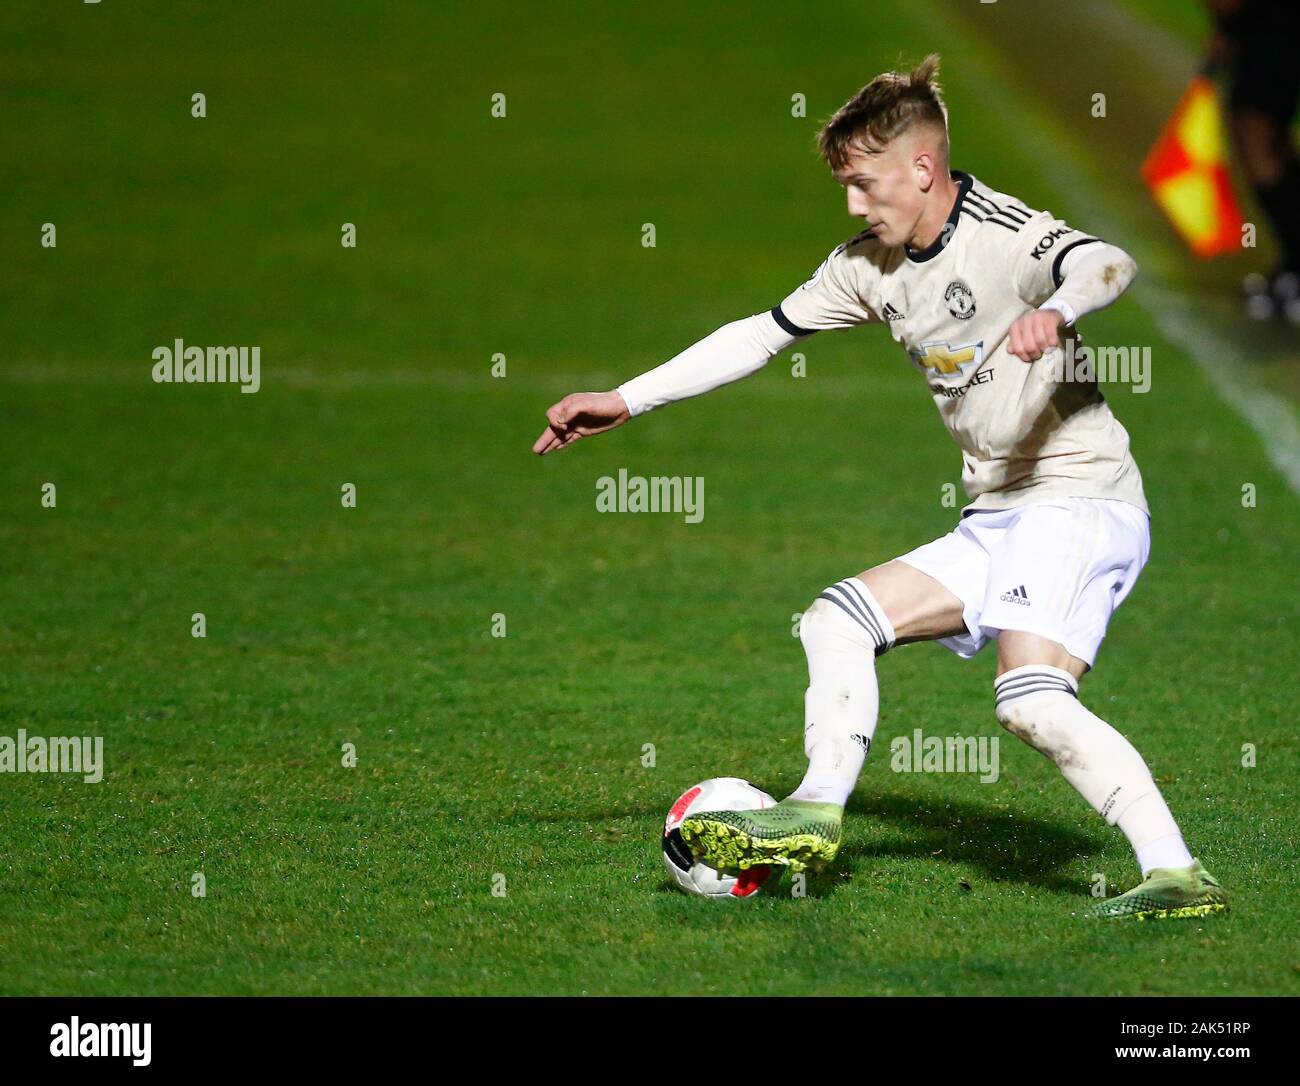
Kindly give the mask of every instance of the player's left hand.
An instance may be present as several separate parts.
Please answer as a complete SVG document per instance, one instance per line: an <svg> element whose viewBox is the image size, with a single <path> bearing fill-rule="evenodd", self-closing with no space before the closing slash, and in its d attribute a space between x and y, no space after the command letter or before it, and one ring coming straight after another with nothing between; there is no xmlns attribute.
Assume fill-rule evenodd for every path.
<svg viewBox="0 0 1300 1086"><path fill-rule="evenodd" d="M1017 319L1010 328L1008 352L1028 363L1041 358L1047 351L1061 346L1061 330L1065 324L1062 313L1049 309L1030 312Z"/></svg>
<svg viewBox="0 0 1300 1086"><path fill-rule="evenodd" d="M554 450L564 448L580 438L606 432L627 422L630 417L629 409L617 389L606 392L593 392L570 394L547 410L548 426L534 443L533 453L544 455Z"/></svg>

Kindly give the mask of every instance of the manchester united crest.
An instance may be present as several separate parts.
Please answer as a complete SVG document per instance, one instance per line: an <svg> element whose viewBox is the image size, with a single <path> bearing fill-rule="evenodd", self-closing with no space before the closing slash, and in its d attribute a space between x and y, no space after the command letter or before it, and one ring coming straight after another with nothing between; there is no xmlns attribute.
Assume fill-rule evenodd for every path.
<svg viewBox="0 0 1300 1086"><path fill-rule="evenodd" d="M967 320L974 316L976 308L974 296L969 286L963 281L959 279L951 282L946 289L944 297L951 315L959 320Z"/></svg>

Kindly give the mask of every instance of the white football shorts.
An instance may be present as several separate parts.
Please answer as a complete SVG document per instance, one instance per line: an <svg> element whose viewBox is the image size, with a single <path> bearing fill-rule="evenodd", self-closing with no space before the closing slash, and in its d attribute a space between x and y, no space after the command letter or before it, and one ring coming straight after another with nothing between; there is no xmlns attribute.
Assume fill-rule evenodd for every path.
<svg viewBox="0 0 1300 1086"><path fill-rule="evenodd" d="M974 511L966 515L952 532L901 556L899 560L936 579L963 602L966 633L938 642L965 659L972 657L1004 630L1028 631L1062 644L1070 654L1092 665L1113 613L1129 594L1148 558L1150 545L1149 517L1142 509L1121 500L1065 497L1004 510Z"/></svg>

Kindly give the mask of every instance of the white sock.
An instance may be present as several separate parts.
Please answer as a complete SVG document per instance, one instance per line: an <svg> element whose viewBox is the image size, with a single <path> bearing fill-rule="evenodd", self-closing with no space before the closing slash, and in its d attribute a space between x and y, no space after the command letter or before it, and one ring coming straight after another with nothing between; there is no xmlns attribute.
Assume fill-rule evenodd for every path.
<svg viewBox="0 0 1300 1086"><path fill-rule="evenodd" d="M887 617L864 583L856 578L849 578L830 587L803 613L799 632L808 659L809 685L805 697L805 750L810 762L802 784L787 798L845 805L862 769L877 723L879 698L874 660L893 644L894 631Z"/></svg>
<svg viewBox="0 0 1300 1086"><path fill-rule="evenodd" d="M1077 701L1077 681L1067 671L1045 665L1029 665L1010 670L996 680L997 716L1007 729L1054 761L1067 779L1110 824L1118 826L1128 839L1144 875L1155 867L1182 867L1193 862L1179 830L1142 757L1124 736Z"/></svg>
<svg viewBox="0 0 1300 1086"><path fill-rule="evenodd" d="M1125 833L1134 849L1143 877L1156 868L1176 868L1189 866L1193 859L1163 797L1156 791L1131 804L1118 821L1119 828Z"/></svg>

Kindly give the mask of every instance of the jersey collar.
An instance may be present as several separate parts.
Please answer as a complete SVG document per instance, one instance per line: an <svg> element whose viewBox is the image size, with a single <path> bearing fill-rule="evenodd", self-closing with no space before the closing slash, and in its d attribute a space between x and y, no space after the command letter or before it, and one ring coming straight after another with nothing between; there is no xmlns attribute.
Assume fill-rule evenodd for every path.
<svg viewBox="0 0 1300 1086"><path fill-rule="evenodd" d="M927 261L938 255L943 249L955 230L965 198L973 183L973 177L962 171L950 170L951 178L958 182L958 193L945 227L933 243L925 248L917 250L904 245L905 254L910 261L917 262Z"/></svg>

